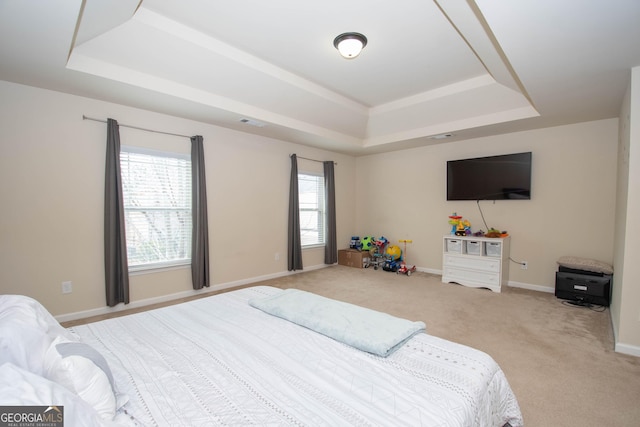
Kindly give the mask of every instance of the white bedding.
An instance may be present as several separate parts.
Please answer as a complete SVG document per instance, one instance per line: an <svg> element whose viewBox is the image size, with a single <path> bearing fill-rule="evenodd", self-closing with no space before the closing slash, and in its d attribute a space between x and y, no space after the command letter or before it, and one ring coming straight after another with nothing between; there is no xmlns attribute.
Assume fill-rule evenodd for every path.
<svg viewBox="0 0 640 427"><path fill-rule="evenodd" d="M493 359L483 352L422 333L414 336L402 347L386 358L361 351L249 306L248 299L273 295L283 290L259 286L226 293L160 309L75 327L73 331L102 354L109 363L119 392L127 394L130 400L120 411L117 421L127 420L132 424L169 426L260 425L338 426L342 425L481 426L501 426L508 422L515 427L523 424L518 404L503 373Z"/></svg>

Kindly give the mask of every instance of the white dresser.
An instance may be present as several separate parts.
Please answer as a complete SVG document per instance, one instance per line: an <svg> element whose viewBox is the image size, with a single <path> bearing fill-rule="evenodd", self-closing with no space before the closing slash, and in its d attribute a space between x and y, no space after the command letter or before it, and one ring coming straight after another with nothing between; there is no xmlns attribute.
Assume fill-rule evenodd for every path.
<svg viewBox="0 0 640 427"><path fill-rule="evenodd" d="M471 287L487 288L495 292L501 292L501 288L507 284L509 268L509 251L510 237L492 238L465 236L445 235L443 241L443 268L442 281L446 283L452 282Z"/></svg>

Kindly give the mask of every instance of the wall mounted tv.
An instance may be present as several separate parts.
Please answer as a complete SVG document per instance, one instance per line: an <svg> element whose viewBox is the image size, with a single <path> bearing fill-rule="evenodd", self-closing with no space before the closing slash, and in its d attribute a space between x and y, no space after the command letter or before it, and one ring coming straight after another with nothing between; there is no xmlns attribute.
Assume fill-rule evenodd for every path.
<svg viewBox="0 0 640 427"><path fill-rule="evenodd" d="M447 200L503 200L510 199L529 200L531 196L531 174L532 152L503 155L447 161Z"/></svg>

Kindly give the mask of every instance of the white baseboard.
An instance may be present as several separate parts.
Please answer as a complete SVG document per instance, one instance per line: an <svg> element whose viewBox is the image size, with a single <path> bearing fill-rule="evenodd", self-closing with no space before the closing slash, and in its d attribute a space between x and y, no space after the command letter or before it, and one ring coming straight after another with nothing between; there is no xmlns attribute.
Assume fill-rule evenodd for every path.
<svg viewBox="0 0 640 427"><path fill-rule="evenodd" d="M622 343L617 342L616 341L614 351L620 353L625 354L637 357L640 357L640 347L638 346L630 345Z"/></svg>
<svg viewBox="0 0 640 427"><path fill-rule="evenodd" d="M526 289L541 292L551 293L555 293L555 287L543 286L526 283L512 281L508 281L507 286L512 287ZM438 275L442 275L442 270L432 269L421 267L417 267L417 271Z"/></svg>
<svg viewBox="0 0 640 427"><path fill-rule="evenodd" d="M519 288L542 292L551 293L555 293L555 287L543 286L525 283L512 281L510 281L507 283L509 287Z"/></svg>
<svg viewBox="0 0 640 427"><path fill-rule="evenodd" d="M433 274L436 275L442 275L442 270L432 269L421 267L416 267L416 271Z"/></svg>
<svg viewBox="0 0 640 427"><path fill-rule="evenodd" d="M614 341L614 351L618 353L629 355L637 357L640 357L640 346L632 345L618 342L618 331L615 323L613 319L613 313L610 309L609 311L611 318L611 323L613 331Z"/></svg>
<svg viewBox="0 0 640 427"><path fill-rule="evenodd" d="M229 282L221 284L213 285L198 291L194 290L183 291L171 294L135 301L128 304L120 304L114 307L103 307L55 316L57 322L64 322L123 311L143 307L154 304L161 303L192 296L199 295L250 284L258 282L324 268L329 265L320 264L315 266L307 267L303 270L291 272L287 271Z"/></svg>

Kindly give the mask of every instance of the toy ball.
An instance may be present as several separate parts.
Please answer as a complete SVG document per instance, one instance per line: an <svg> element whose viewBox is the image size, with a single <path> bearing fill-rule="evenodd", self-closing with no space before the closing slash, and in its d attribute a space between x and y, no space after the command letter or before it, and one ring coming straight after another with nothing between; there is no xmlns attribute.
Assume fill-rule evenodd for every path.
<svg viewBox="0 0 640 427"><path fill-rule="evenodd" d="M367 251L371 250L374 246L375 237L371 236L365 236L361 241L362 249L363 251Z"/></svg>
<svg viewBox="0 0 640 427"><path fill-rule="evenodd" d="M386 251L386 255L390 257L393 260L398 260L401 256L402 252L399 246L393 245L391 245L387 247Z"/></svg>

